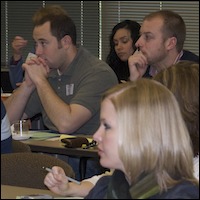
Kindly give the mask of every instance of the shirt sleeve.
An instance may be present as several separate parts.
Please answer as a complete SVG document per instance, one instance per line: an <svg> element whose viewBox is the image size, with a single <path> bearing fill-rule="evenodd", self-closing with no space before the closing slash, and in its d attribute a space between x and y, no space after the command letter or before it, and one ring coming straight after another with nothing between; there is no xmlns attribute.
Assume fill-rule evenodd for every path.
<svg viewBox="0 0 200 200"><path fill-rule="evenodd" d="M24 72L22 68L23 61L22 58L18 61L13 61L13 58L11 58L9 68L9 74L10 82L12 86L13 89L16 89L17 88L16 83L19 83L23 81Z"/></svg>
<svg viewBox="0 0 200 200"><path fill-rule="evenodd" d="M91 178L85 179L82 181L87 181L93 184L94 186L100 178L104 176L107 176L112 175L113 171L106 171L106 172L99 175L92 176Z"/></svg>

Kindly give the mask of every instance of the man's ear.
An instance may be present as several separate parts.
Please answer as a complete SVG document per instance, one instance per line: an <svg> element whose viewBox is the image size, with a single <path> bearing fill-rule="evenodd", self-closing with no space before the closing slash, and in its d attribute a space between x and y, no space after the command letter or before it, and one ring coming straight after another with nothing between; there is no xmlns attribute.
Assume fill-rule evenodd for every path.
<svg viewBox="0 0 200 200"><path fill-rule="evenodd" d="M171 37L167 39L166 43L166 47L169 51L170 50L176 47L177 42L177 38L175 37Z"/></svg>
<svg viewBox="0 0 200 200"><path fill-rule="evenodd" d="M70 36L69 35L65 35L61 40L62 46L65 47L69 47L67 46L71 45L72 41Z"/></svg>

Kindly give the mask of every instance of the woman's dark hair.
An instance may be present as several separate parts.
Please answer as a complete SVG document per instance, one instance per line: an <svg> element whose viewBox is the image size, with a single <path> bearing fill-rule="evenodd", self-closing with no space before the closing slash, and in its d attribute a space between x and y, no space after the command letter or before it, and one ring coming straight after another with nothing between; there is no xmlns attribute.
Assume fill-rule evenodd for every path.
<svg viewBox="0 0 200 200"><path fill-rule="evenodd" d="M120 60L115 51L115 45L113 39L114 36L119 29L125 29L129 30L131 34L131 38L133 42L133 49L135 52L136 48L135 43L139 38L140 24L135 21L129 20L124 20L113 27L112 32L109 38L110 44L110 51L107 57L106 61L115 72L118 77L119 80L127 80L130 75L128 66L127 62L124 62Z"/></svg>

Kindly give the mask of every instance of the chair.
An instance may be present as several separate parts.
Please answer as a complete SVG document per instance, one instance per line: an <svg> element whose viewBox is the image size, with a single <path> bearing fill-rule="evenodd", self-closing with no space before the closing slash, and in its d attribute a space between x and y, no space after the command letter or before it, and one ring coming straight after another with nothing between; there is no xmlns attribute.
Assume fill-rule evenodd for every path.
<svg viewBox="0 0 200 200"><path fill-rule="evenodd" d="M74 178L75 176L74 172L69 164L57 158L50 155L37 153L27 152L20 153L22 152L18 153L2 154L1 157L1 184L8 185L25 187L41 189L47 189L43 182L45 177L48 172L43 169L43 166L46 167L52 168L54 166L59 166L63 168L67 176Z"/></svg>
<svg viewBox="0 0 200 200"><path fill-rule="evenodd" d="M31 149L29 145L22 142L16 140L12 140L12 147L13 153L24 152L31 152Z"/></svg>

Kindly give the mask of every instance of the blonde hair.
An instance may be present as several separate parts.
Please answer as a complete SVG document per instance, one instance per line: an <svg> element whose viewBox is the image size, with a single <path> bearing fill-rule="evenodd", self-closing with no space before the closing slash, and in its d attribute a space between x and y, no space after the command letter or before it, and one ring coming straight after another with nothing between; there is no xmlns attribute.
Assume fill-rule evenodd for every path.
<svg viewBox="0 0 200 200"><path fill-rule="evenodd" d="M143 78L134 82L129 82L115 86L106 92L102 99L109 98L114 106L117 114L119 133L118 149L120 158L130 179L131 184L137 183L142 175L153 173L161 191L175 184L183 178L189 180L195 181L193 174L193 153L191 148L190 137L184 122L177 102L173 94L164 86L153 80Z"/></svg>
<svg viewBox="0 0 200 200"><path fill-rule="evenodd" d="M154 80L158 81L167 87L175 96L179 104L180 108L183 118L184 119L192 140L193 146L194 155L197 155L199 152L199 64L191 61L182 61L178 63L177 63L166 69L157 74L154 78Z"/></svg>

